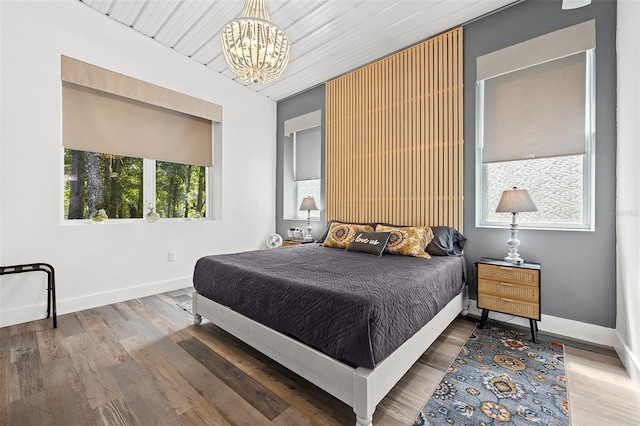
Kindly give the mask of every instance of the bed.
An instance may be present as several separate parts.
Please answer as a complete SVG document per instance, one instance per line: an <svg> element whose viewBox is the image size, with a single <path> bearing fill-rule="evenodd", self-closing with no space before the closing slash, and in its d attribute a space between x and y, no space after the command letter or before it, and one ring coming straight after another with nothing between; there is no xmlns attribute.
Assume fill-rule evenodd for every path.
<svg viewBox="0 0 640 426"><path fill-rule="evenodd" d="M375 256L312 244L200 258L194 270L194 285L193 306L196 325L206 318L225 330L352 407L356 415L356 425L371 425L375 407L433 342L463 309L465 264L462 256L434 256L430 259L393 255Z"/></svg>

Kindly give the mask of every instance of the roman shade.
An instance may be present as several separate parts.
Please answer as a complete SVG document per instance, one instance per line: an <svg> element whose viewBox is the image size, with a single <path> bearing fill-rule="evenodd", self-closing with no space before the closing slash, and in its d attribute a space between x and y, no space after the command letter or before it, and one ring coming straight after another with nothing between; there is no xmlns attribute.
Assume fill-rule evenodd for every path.
<svg viewBox="0 0 640 426"><path fill-rule="evenodd" d="M222 108L217 105L70 58L62 55L62 126L64 147L70 149L152 159L180 163L207 166L212 166L212 122L221 122Z"/></svg>
<svg viewBox="0 0 640 426"><path fill-rule="evenodd" d="M317 179L321 178L321 128L318 126L310 129L299 131L295 133L295 157L294 180L304 180Z"/></svg>
<svg viewBox="0 0 640 426"><path fill-rule="evenodd" d="M289 136L293 133L312 128L314 127L321 126L321 111L317 110L312 112L295 117L284 122L284 132L285 136Z"/></svg>
<svg viewBox="0 0 640 426"><path fill-rule="evenodd" d="M595 22L592 20L527 41L477 58L477 76L479 84L479 98L481 102L482 162L486 163L585 154L587 141L586 132L590 131L587 103L589 99L588 78L592 53L595 46Z"/></svg>
<svg viewBox="0 0 640 426"><path fill-rule="evenodd" d="M477 81L483 80L552 60L560 58L595 48L595 20L590 20L582 23L546 34L490 53L477 58Z"/></svg>

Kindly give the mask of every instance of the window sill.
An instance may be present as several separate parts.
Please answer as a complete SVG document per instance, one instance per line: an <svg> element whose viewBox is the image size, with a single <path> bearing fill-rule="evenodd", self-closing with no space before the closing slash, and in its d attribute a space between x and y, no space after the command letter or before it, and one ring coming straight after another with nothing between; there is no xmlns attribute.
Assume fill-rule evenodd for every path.
<svg viewBox="0 0 640 426"><path fill-rule="evenodd" d="M95 226L122 225L128 225L139 224L152 225L160 223L192 222L202 222L215 220L210 218L203 218L199 220L192 220L188 218L162 218L154 223L150 223L142 218L136 218L134 219L110 219L106 222L102 223L95 223L88 219L62 219L60 223L63 226L82 226L91 225Z"/></svg>
<svg viewBox="0 0 640 426"><path fill-rule="evenodd" d="M523 230L548 231L567 231L590 232L595 232L594 227L569 227L565 225L560 225L556 227L547 226L543 225L522 225L518 224L518 231ZM482 225L476 224L475 227L481 229L503 229L510 230L510 223L505 223L503 224L486 224Z"/></svg>

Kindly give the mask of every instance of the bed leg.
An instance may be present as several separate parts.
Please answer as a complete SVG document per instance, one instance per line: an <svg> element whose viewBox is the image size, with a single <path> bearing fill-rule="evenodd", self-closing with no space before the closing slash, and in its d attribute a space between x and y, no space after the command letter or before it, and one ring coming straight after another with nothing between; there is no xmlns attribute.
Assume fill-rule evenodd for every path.
<svg viewBox="0 0 640 426"><path fill-rule="evenodd" d="M461 313L462 315L466 317L468 315L469 311L470 302L469 299L469 287L465 286L463 292L464 290L463 301L463 307Z"/></svg>
<svg viewBox="0 0 640 426"><path fill-rule="evenodd" d="M372 417L366 418L361 417L357 415L356 416L356 426L372 426Z"/></svg>
<svg viewBox="0 0 640 426"><path fill-rule="evenodd" d="M356 426L373 426L372 419L377 404L374 402L375 382L375 370L369 369L362 367L358 367L353 374L353 410L356 416Z"/></svg>
<svg viewBox="0 0 640 426"><path fill-rule="evenodd" d="M195 326L199 326L201 324L202 320L202 319L201 315L197 313L198 309L197 304L199 295L195 290L192 294L192 310L194 318L193 322Z"/></svg>

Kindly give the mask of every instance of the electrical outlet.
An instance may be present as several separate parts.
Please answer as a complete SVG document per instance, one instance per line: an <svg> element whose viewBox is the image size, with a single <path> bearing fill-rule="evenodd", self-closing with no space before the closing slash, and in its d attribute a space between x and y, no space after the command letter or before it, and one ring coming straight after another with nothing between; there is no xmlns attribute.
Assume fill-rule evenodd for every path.
<svg viewBox="0 0 640 426"><path fill-rule="evenodd" d="M176 252L174 251L169 251L168 256L168 260L169 262L173 262L176 261Z"/></svg>
<svg viewBox="0 0 640 426"><path fill-rule="evenodd" d="M256 208L257 210L261 210L262 208L262 204L261 202L257 202L256 204Z"/></svg>

